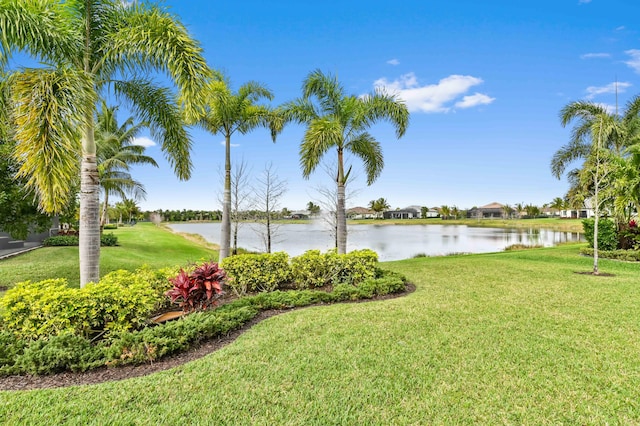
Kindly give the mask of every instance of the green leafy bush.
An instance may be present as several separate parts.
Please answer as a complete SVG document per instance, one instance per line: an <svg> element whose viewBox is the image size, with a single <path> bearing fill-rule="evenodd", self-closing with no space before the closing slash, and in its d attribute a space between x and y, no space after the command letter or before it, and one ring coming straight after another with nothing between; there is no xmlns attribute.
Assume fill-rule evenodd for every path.
<svg viewBox="0 0 640 426"><path fill-rule="evenodd" d="M47 237L43 242L44 246L79 246L79 237L76 235L56 235L58 236ZM112 233L101 234L101 246L116 246L118 241L117 237Z"/></svg>
<svg viewBox="0 0 640 426"><path fill-rule="evenodd" d="M599 250L598 254L600 258L604 258L625 261L636 262L640 262L640 250ZM581 254L592 257L594 254L594 248L583 248L580 250Z"/></svg>
<svg viewBox="0 0 640 426"><path fill-rule="evenodd" d="M291 259L291 275L294 286L301 289L319 287L343 283L355 285L374 276L378 260L376 252L366 249L339 255L334 249L322 254L317 250L311 250Z"/></svg>
<svg viewBox="0 0 640 426"><path fill-rule="evenodd" d="M34 283L28 281L20 283L8 291L0 301L4 328L20 338L35 338L51 335L71 334L81 336L87 336L104 331L109 332L139 327L145 323L149 314L157 304L157 297L151 284L144 279L144 273L140 276L133 272L120 270L112 272L104 276L99 283L90 283L82 289L69 288L65 279L46 280Z"/></svg>
<svg viewBox="0 0 640 426"><path fill-rule="evenodd" d="M111 230L116 229L118 228L117 224L105 224L103 227L103 229L107 230Z"/></svg>
<svg viewBox="0 0 640 426"><path fill-rule="evenodd" d="M616 250L618 247L618 237L615 225L613 221L606 219L600 219L598 222L598 248L601 250ZM594 233L595 223L594 219L586 219L582 221L586 239L590 247L594 248Z"/></svg>
<svg viewBox="0 0 640 426"><path fill-rule="evenodd" d="M100 366L148 363L185 350L202 341L224 335L239 328L257 315L259 311L269 309L284 309L320 303L352 300L403 291L405 287L405 279L401 274L376 269L374 278L365 279L358 287L350 284L337 284L331 293L315 290L274 291L245 297L224 305L214 310L202 311L190 314L178 320L139 330L117 329L106 338L93 344L87 338L65 332L55 336L47 336L31 341L16 339L14 334L5 330L0 331L0 374L48 374L64 371L83 371ZM46 287L62 287L64 281L51 280ZM128 281L123 275L113 275L112 280ZM137 277L148 277L150 272L146 269Z"/></svg>
<svg viewBox="0 0 640 426"><path fill-rule="evenodd" d="M226 272L229 278L228 284L236 294L241 296L249 292L264 292L272 291L284 285L289 282L290 278L289 256L284 252L278 252L270 254L244 254L228 257L223 260L222 267Z"/></svg>

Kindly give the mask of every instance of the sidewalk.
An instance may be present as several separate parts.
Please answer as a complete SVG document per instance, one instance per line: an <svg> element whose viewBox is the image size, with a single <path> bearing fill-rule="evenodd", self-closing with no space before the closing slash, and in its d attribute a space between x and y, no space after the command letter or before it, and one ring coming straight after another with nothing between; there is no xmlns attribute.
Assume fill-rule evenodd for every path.
<svg viewBox="0 0 640 426"><path fill-rule="evenodd" d="M42 242L25 242L24 247L13 249L0 249L0 260L21 254L38 248L42 247Z"/></svg>

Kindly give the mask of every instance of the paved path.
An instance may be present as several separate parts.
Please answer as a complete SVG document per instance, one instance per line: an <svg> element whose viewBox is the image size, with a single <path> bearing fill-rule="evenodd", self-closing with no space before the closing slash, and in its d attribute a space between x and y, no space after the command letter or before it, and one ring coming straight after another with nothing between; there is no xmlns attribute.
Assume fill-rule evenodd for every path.
<svg viewBox="0 0 640 426"><path fill-rule="evenodd" d="M0 260L14 256L42 247L42 242L25 242L24 247L20 248L12 249L0 249Z"/></svg>

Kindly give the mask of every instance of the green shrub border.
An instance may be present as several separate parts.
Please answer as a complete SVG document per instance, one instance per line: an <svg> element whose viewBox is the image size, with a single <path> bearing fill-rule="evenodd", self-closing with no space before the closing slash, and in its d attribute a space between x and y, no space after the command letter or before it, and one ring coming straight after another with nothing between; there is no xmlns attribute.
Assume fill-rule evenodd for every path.
<svg viewBox="0 0 640 426"><path fill-rule="evenodd" d="M640 250L598 250L598 256L602 258L625 261L640 262ZM585 247L580 249L580 253L583 255L593 257L594 253L594 248Z"/></svg>
<svg viewBox="0 0 640 426"><path fill-rule="evenodd" d="M79 237L75 235L56 235L58 236L47 237L43 242L44 246L79 246ZM101 246L117 246L118 239L116 235L112 233L103 233L100 238L101 242Z"/></svg>
<svg viewBox="0 0 640 426"><path fill-rule="evenodd" d="M392 271L376 270L376 278L368 278L356 286L345 284L336 285L331 292L316 290L304 290L274 291L241 298L213 310L193 313L175 321L145 328L139 331L121 331L94 345L84 337L65 334L33 340L16 340L12 334L5 330L0 331L0 375L33 374L41 375L58 373L64 371L85 371L99 367L149 363L166 356L187 350L200 342L227 334L242 327L262 311L276 309L281 310L320 304L361 300L406 291L406 277Z"/></svg>

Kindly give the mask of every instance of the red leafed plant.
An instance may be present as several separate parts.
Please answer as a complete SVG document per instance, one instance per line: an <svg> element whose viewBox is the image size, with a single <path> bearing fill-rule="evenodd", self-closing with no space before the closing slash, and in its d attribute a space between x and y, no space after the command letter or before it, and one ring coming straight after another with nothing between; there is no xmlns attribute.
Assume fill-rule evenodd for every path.
<svg viewBox="0 0 640 426"><path fill-rule="evenodd" d="M193 311L199 309L205 309L216 304L217 299L223 294L223 286L227 279L227 275L223 269L219 268L218 263L212 262L207 262L196 268L190 273L182 269L180 271L176 277L169 279L174 287L165 294L171 298L172 303L177 303L186 312Z"/></svg>
<svg viewBox="0 0 640 426"><path fill-rule="evenodd" d="M629 223L629 228L636 228L637 226L637 222L635 220L631 220Z"/></svg>

